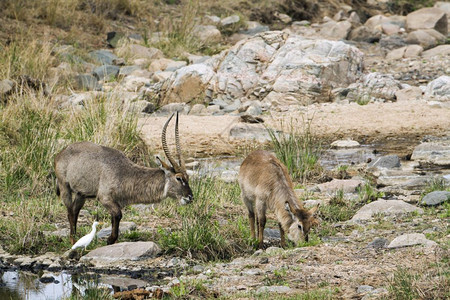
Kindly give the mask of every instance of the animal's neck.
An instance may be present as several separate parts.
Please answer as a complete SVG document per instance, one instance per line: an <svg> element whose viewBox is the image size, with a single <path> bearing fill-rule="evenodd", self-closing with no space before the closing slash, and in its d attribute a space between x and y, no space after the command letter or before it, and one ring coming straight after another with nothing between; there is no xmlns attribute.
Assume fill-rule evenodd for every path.
<svg viewBox="0 0 450 300"><path fill-rule="evenodd" d="M286 183L281 183L274 191L275 204L274 210L277 216L277 218L284 230L287 231L294 221L290 212L287 211L285 207L286 202L289 202L291 207L295 207L301 209L301 204L300 206L298 202L295 193L290 186Z"/></svg>
<svg viewBox="0 0 450 300"><path fill-rule="evenodd" d="M163 170L156 168L152 168L136 167L132 178L126 176L121 184L122 186L121 191L126 194L127 198L122 195L121 199L128 199L129 203L125 203L123 204L138 203L152 203L159 202L163 197L166 186L165 174Z"/></svg>

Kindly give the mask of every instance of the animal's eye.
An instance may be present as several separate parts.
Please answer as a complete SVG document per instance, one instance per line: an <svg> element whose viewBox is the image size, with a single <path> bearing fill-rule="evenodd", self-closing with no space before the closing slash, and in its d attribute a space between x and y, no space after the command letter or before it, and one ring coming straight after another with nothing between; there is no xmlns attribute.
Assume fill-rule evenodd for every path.
<svg viewBox="0 0 450 300"><path fill-rule="evenodd" d="M182 178L180 177L176 177L176 178L179 182L183 182Z"/></svg>

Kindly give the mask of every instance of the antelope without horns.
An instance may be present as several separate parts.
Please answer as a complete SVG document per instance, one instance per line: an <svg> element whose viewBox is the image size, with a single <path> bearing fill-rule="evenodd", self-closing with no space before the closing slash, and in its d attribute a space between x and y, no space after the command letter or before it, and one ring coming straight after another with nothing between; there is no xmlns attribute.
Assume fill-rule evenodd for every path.
<svg viewBox="0 0 450 300"><path fill-rule="evenodd" d="M279 224L281 239L281 246L285 248L285 232L288 232L288 239L296 243L300 240L302 231L307 242L310 228L318 224L318 220L313 216L319 206L314 207L310 210L305 209L298 200L293 189L293 184L286 167L272 154L266 151L254 151L246 157L241 166L239 173L239 183L241 190L241 197L248 210L249 223L252 237L255 238L255 220L257 225L258 233L259 248L263 248L263 241L264 229L266 221L266 210L270 209L274 211Z"/></svg>
<svg viewBox="0 0 450 300"><path fill-rule="evenodd" d="M120 221L122 217L121 209L129 204L142 203L157 203L168 197L179 200L182 205L189 203L193 200L193 195L189 184L185 166L181 153L178 129L178 114L177 112L175 127L175 138L178 162L172 156L167 146L166 135L167 127L173 117L173 113L165 124L162 131L162 144L165 155L170 162L170 166L157 157L161 164L161 168L150 168L137 165L130 160L121 151L89 142L82 142L74 143L68 146L55 156L55 171L57 179L57 194L60 195L67 209L70 226L70 237L73 244L76 231L78 215L87 198L97 198L111 215L112 231L106 243L113 244L118 238Z"/></svg>

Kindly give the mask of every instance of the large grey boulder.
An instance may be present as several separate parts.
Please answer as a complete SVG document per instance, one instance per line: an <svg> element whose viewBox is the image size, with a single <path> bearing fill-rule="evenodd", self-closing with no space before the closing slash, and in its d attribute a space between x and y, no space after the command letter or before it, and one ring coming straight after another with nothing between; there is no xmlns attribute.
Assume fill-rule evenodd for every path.
<svg viewBox="0 0 450 300"><path fill-rule="evenodd" d="M429 206L435 206L450 200L450 192L448 191L433 191L424 196L421 202L423 204Z"/></svg>
<svg viewBox="0 0 450 300"><path fill-rule="evenodd" d="M102 267L107 265L114 264L121 261L134 261L154 257L159 254L161 250L158 245L153 242L123 242L98 248L91 251L80 259L81 262L88 262L92 263L95 267Z"/></svg>
<svg viewBox="0 0 450 300"><path fill-rule="evenodd" d="M118 66L110 65L103 65L94 69L93 74L98 80L108 80L115 79L119 73L120 68Z"/></svg>
<svg viewBox="0 0 450 300"><path fill-rule="evenodd" d="M413 12L407 15L406 21L408 30L427 29L434 29L439 32L446 36L448 32L448 22L446 13L442 9L431 7L433 8L423 8Z"/></svg>
<svg viewBox="0 0 450 300"><path fill-rule="evenodd" d="M401 87L400 83L396 80L395 80L393 76L389 74L383 74L375 72L374 73L370 73L365 76L363 82L364 90L367 90L369 94L373 97L380 98L388 100L395 100L395 94Z"/></svg>
<svg viewBox="0 0 450 300"><path fill-rule="evenodd" d="M366 205L361 208L353 217L350 221L356 222L369 220L376 214L381 214L389 216L408 213L413 212L423 213L422 209L410 204L400 200L377 200Z"/></svg>
<svg viewBox="0 0 450 300"><path fill-rule="evenodd" d="M450 166L450 138L444 138L444 139L426 142L423 143L415 147L412 154L411 159L415 161L419 161L419 162L432 164L440 166Z"/></svg>
<svg viewBox="0 0 450 300"><path fill-rule="evenodd" d="M433 241L426 239L425 235L420 233L411 233L409 234L404 234L395 238L395 239L386 247L391 249L411 246L418 245L422 245L426 247L432 247L436 245L437 245L437 243Z"/></svg>
<svg viewBox="0 0 450 300"><path fill-rule="evenodd" d="M417 44L421 46L425 49L428 49L436 46L440 43L444 42L446 38L444 35L437 31L433 29L421 29L410 32L406 38L406 43L411 44Z"/></svg>
<svg viewBox="0 0 450 300"><path fill-rule="evenodd" d="M97 50L93 51L88 54L96 63L101 64L112 65L115 60L119 58L116 55L110 51L106 50Z"/></svg>
<svg viewBox="0 0 450 300"><path fill-rule="evenodd" d="M432 58L436 56L446 56L450 55L450 45L440 45L422 52L421 56L425 58Z"/></svg>
<svg viewBox="0 0 450 300"><path fill-rule="evenodd" d="M361 42L365 42L372 43L377 42L380 40L382 32L378 29L369 27L363 25L351 30L351 31L348 36L348 39L354 41Z"/></svg>
<svg viewBox="0 0 450 300"><path fill-rule="evenodd" d="M162 87L162 103L187 102L196 99L201 98L210 82L215 76L214 70L210 66L203 64L194 64L178 69L171 75L169 79L165 81Z"/></svg>
<svg viewBox="0 0 450 300"><path fill-rule="evenodd" d="M428 98L433 98L433 100L446 101L450 101L450 76L441 76L436 79L428 83L424 95Z"/></svg>
<svg viewBox="0 0 450 300"><path fill-rule="evenodd" d="M335 87L346 86L360 77L363 70L363 53L356 48L341 42L325 40L308 40L296 35L292 35L279 31L270 31L255 35L250 39L239 42L229 50L222 53L222 57L217 72L215 93L225 95L230 99L241 98L256 89L271 87L273 92L286 96L290 96L302 104L314 102L329 101L328 91L331 86Z"/></svg>
<svg viewBox="0 0 450 300"><path fill-rule="evenodd" d="M340 190L341 190L345 193L353 193L357 191L363 184L362 180L352 179L345 180L339 179L332 179L334 180L324 183L322 183L318 185L317 186L320 192L326 192L330 194L336 193Z"/></svg>
<svg viewBox="0 0 450 300"><path fill-rule="evenodd" d="M396 155L386 155L388 156L384 156L378 157L372 160L368 165L368 167L383 168L388 168L388 169L392 168L396 168L400 167L400 160L398 156Z"/></svg>

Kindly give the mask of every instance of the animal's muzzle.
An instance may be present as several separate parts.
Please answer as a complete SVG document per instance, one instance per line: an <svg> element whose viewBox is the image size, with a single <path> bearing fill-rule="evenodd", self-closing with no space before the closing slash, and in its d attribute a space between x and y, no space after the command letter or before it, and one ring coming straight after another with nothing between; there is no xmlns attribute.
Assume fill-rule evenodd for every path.
<svg viewBox="0 0 450 300"><path fill-rule="evenodd" d="M180 201L182 205L185 205L191 203L193 201L193 197L194 196L190 195L187 197L182 197Z"/></svg>

